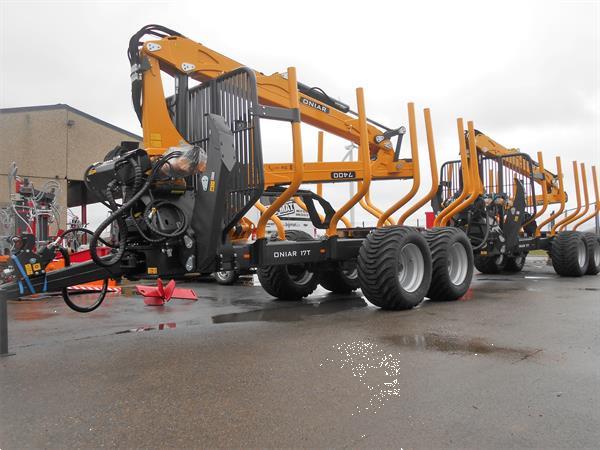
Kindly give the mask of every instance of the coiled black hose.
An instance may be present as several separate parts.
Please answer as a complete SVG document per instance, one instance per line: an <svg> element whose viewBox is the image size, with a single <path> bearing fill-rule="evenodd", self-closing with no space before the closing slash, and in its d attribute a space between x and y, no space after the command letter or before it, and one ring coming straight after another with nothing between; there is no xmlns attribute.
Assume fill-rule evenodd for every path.
<svg viewBox="0 0 600 450"><path fill-rule="evenodd" d="M489 218L488 214L488 210L489 209L485 208L485 215L484 213L486 227L484 235L481 241L478 245L474 246L473 249L474 251L479 250L484 247L484 246L487 242L489 235L490 228L488 218ZM472 229L471 224L469 219L469 221L467 231L467 236L469 236L469 231Z"/></svg>
<svg viewBox="0 0 600 450"><path fill-rule="evenodd" d="M115 209L111 213L98 227L94 233L90 241L90 253L92 258L95 263L103 267L108 267L113 265L121 259L125 251L127 234L127 229L124 217L131 209L134 204L144 195L148 192L152 183L157 177L161 167L165 165L169 160L182 156L181 152L175 151L161 157L154 166L150 175L146 181L136 193L131 198ZM97 246L101 234L109 225L116 221L119 223L119 231L120 237L117 252L110 257L105 257L101 258L97 253ZM111 202L111 195L110 189L104 193L108 195L109 205Z"/></svg>
<svg viewBox="0 0 600 450"><path fill-rule="evenodd" d="M152 232L165 238L173 238L178 237L184 234L187 228L187 218L184 212L178 206L163 200L151 200L146 207L143 214L145 223ZM170 207L176 210L180 220L180 224L176 230L172 232L165 232L157 228L150 219L150 217L152 210L157 210L162 206Z"/></svg>

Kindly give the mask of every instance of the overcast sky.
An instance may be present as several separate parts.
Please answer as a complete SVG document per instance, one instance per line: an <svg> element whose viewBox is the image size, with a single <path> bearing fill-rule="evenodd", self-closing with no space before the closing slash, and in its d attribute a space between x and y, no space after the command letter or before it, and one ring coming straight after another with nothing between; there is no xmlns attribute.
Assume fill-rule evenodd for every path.
<svg viewBox="0 0 600 450"><path fill-rule="evenodd" d="M278 1L128 1L0 1L0 108L65 103L138 134L142 133L130 103L129 64L125 53L129 37L142 26L153 22L175 29L188 37L262 72L274 73L295 65L301 82L322 87L330 95L355 106L354 88L364 86L368 116L393 127L407 123L406 102L415 101L418 111L423 179L422 194L430 188L421 108L431 107L439 162L457 158L456 117L463 117L506 147L516 147L535 156L536 151L543 149L546 163L554 171L554 157L560 155L568 172L567 184L574 200L571 182L570 160L600 164L600 3L596 1L489 2L477 1L305 1L293 3ZM288 128L263 126L263 144L266 161L287 161L292 157ZM374 202L384 208L409 189L410 181L376 182L373 191ZM316 131L306 126L303 132L306 160L316 160ZM345 141L326 137L326 160L342 159ZM325 194L337 205L347 192L345 186L326 187ZM362 212L356 212L360 221L369 217Z"/></svg>

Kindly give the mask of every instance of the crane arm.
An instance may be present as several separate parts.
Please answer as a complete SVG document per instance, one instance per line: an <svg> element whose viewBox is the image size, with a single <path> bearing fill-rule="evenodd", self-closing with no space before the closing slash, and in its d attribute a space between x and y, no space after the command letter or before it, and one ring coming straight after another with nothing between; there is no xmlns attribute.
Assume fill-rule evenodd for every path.
<svg viewBox="0 0 600 450"><path fill-rule="evenodd" d="M132 66L132 91L134 106L142 123L145 147L150 155L161 155L167 148L179 145L185 139L172 121L166 104L161 75L161 71L173 76L179 82L178 89L187 90L188 78L205 83L244 65L201 44L193 41L171 30L154 25L142 28L130 41L129 53ZM323 90L298 83L300 117L303 122L358 144L360 139L357 114L347 105L328 96ZM400 145L405 128L392 129L368 119L367 131L374 178L412 178L412 163L410 159L403 160L399 158ZM260 105L290 108L287 73L275 73L269 76L255 70ZM354 179L361 179L363 175L360 169L354 170L355 164L347 163L341 169L339 163L307 163L305 182L327 181L332 168L356 173ZM290 165L275 165L265 164L266 184L286 184L292 169ZM160 39L142 41L142 37L149 35ZM396 147L392 145L391 138L398 136Z"/></svg>
<svg viewBox="0 0 600 450"><path fill-rule="evenodd" d="M560 192L558 176L547 170L540 168L540 165L531 158L534 168L534 181L540 185L545 191L547 195L547 203L559 203L562 197ZM497 157L501 156L516 155L520 154L519 149L508 149L480 131L475 130L475 144L477 151L484 155ZM513 170L525 176L529 176L529 166L524 160L515 158L503 162ZM537 204L543 204L543 196L539 195L537 199Z"/></svg>

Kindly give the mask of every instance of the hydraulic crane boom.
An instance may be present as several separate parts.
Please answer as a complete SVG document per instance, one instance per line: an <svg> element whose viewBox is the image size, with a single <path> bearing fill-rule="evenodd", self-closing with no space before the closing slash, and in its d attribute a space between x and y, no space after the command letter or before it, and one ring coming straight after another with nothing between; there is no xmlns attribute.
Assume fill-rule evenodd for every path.
<svg viewBox="0 0 600 450"><path fill-rule="evenodd" d="M547 192L547 203L560 203L561 199L558 176L545 169L541 171L538 163L532 160L534 167L534 180ZM520 154L519 149L508 149L478 130L475 130L475 143L477 152L487 156L492 156L496 157L501 156L516 155ZM529 174L530 167L524 159L516 158L512 159L506 159L504 164L516 172L526 176ZM539 205L543 205L543 195L538 195L535 202ZM467 141L467 149L468 147L468 139Z"/></svg>
<svg viewBox="0 0 600 450"><path fill-rule="evenodd" d="M188 79L203 82L214 79L244 65L203 45L162 27L159 31L146 27L131 38L129 51L132 68L132 89L134 106L142 122L145 150L152 156L162 155L168 148L178 146L182 141L186 123L173 124L165 100L161 77L162 71L176 78L177 90L174 97L175 107L185 108ZM345 104L330 97L320 88L312 88L298 82L300 118L303 122L358 144L360 137L357 114ZM367 128L369 148L372 162L372 175L374 179L413 179L413 167L411 159L399 159L400 144L406 128L391 129L369 119ZM308 183L359 180L365 178L360 162L305 163L304 182ZM268 107L289 107L289 92L287 74L277 73L268 75L255 71L259 101ZM265 164L265 186L289 184L293 170L290 164ZM140 41L146 35L159 36L159 40ZM256 114L268 114L263 106ZM390 140L396 136L397 140L395 148Z"/></svg>

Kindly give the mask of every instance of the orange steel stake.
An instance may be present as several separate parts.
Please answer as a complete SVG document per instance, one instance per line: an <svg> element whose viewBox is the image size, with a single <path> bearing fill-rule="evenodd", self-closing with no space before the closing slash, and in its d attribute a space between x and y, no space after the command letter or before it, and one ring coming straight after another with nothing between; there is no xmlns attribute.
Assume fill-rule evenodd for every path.
<svg viewBox="0 0 600 450"><path fill-rule="evenodd" d="M301 130L300 122L291 122L293 146L293 176L290 185L275 200L260 217L257 226L257 239L265 239L266 227L267 222L273 215L286 201L290 199L300 186L302 182L304 170L303 160ZM297 83L296 70L293 66L288 69L288 88L290 96L290 107L294 109L299 109L299 103Z"/></svg>
<svg viewBox="0 0 600 450"><path fill-rule="evenodd" d="M459 147L461 162L461 168L463 179L463 187L461 192L457 198L453 202L440 212L434 221L434 227L445 226L446 224L452 216L451 214L454 209L469 195L471 191L470 168L466 153L466 145L464 133L464 124L462 118L457 118L457 127L459 143Z"/></svg>
<svg viewBox="0 0 600 450"><path fill-rule="evenodd" d="M409 192L385 211L378 221L377 227L382 227L387 219L414 197L419 188L420 184L419 156L417 138L414 103L408 103L409 129L411 148L411 153L413 165L413 183Z"/></svg>
<svg viewBox="0 0 600 450"><path fill-rule="evenodd" d="M359 143L359 154L363 167L364 174L362 183L358 187L356 194L337 210L331 220L328 228L326 234L330 237L337 234L337 225L340 219L368 192L371 181L371 163L369 155L368 133L367 128L366 116L364 98L364 93L362 88L357 88L356 92L358 108L358 116L360 136Z"/></svg>
<svg viewBox="0 0 600 450"><path fill-rule="evenodd" d="M536 230L536 236L540 236L542 228L547 224L550 223L561 215L565 207L564 175L562 170L561 157L556 157L557 176L559 184L559 188L560 206L556 212L552 214L545 220L539 224ZM549 234L552 236L554 235L552 229Z"/></svg>
<svg viewBox="0 0 600 450"><path fill-rule="evenodd" d="M438 177L437 164L435 152L435 146L432 128L430 111L428 107L424 111L424 116L426 128L426 132L428 147L430 165L430 169L432 180L431 190L420 200L417 202L400 217L397 223L399 225L403 225L406 219L412 214L432 199L435 195L438 189Z"/></svg>
<svg viewBox="0 0 600 450"><path fill-rule="evenodd" d="M559 221L552 227L551 231L551 235L554 236L560 229L563 223L567 222L570 218L578 213L581 209L581 199L579 178L577 166L577 161L572 161L576 193L577 207L574 213L566 216L566 217Z"/></svg>
<svg viewBox="0 0 600 450"><path fill-rule="evenodd" d="M594 211L587 216L583 218L578 222L574 225L573 230L576 231L579 226L591 219L600 213L600 196L598 183L598 179L595 166L592 166L592 176L594 185L595 199L596 199L595 203L595 207Z"/></svg>
<svg viewBox="0 0 600 450"><path fill-rule="evenodd" d="M584 201L585 205L584 209L573 216L566 222L562 224L559 231L564 231L568 225L574 222L582 217L586 215L589 210L590 206L588 190L587 183L587 177L584 163L580 163L581 171L581 176L584 194Z"/></svg>

